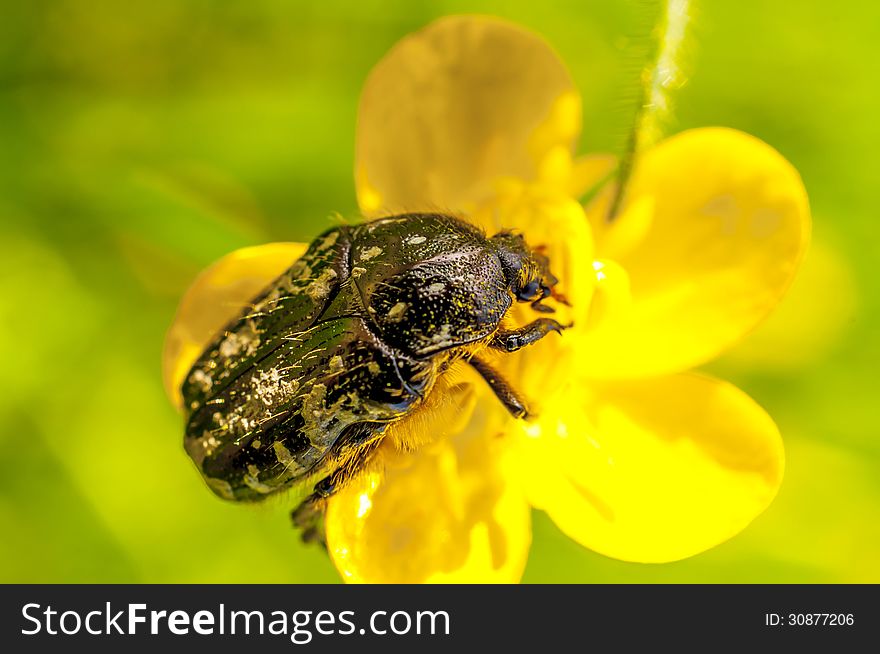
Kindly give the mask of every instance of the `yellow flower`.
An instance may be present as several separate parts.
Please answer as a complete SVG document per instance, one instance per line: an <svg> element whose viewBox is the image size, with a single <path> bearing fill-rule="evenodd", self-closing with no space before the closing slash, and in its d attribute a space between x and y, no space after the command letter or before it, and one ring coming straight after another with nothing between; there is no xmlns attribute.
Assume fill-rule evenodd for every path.
<svg viewBox="0 0 880 654"><path fill-rule="evenodd" d="M618 217L607 220L612 189L600 187L616 166L612 157L572 157L580 126L580 99L566 70L549 47L534 34L495 19L452 16L404 39L375 67L366 84L359 109L356 158L357 197L365 216L430 209L465 215L492 234L502 227L521 229L530 245L544 247L571 307L561 311L575 326L512 355L499 355L494 363L529 401L539 417L531 423L512 419L479 377L463 364L449 372L416 414L392 426L373 464L330 499L325 522L329 553L345 580L380 582L516 582L529 555L531 506L545 511L572 539L605 555L632 561L671 561L695 554L734 536L770 503L782 479L783 447L775 424L753 400L731 385L687 370L708 361L740 339L771 311L790 283L808 242L809 213L805 191L796 170L768 145L741 132L720 128L693 129L662 142L639 157ZM215 331L266 283L304 250L299 244L274 244L235 252L201 275L184 299L166 344L165 379L173 397L187 369ZM518 306L509 317L511 323L525 323L531 310ZM585 207L576 199L595 189Z"/></svg>

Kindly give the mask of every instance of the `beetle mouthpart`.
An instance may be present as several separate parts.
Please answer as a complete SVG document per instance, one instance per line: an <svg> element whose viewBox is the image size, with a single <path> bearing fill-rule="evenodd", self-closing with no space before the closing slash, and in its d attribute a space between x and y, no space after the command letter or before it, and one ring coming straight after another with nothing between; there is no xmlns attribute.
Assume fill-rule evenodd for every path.
<svg viewBox="0 0 880 654"><path fill-rule="evenodd" d="M570 302L565 295L557 291L556 291L554 287L551 291L551 297L558 302L563 305L568 307L572 306Z"/></svg>
<svg viewBox="0 0 880 654"><path fill-rule="evenodd" d="M552 307L542 304L542 303L545 298L540 298L532 302L530 306L534 310L538 312L545 313L555 313L556 310Z"/></svg>

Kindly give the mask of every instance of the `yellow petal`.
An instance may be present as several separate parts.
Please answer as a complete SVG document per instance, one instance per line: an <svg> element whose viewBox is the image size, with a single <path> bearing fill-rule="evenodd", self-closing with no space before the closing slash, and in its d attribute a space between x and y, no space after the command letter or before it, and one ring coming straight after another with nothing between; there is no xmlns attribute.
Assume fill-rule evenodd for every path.
<svg viewBox="0 0 880 654"><path fill-rule="evenodd" d="M842 254L828 243L814 238L797 278L777 311L751 335L721 358L718 363L726 369L746 370L791 371L806 367L830 355L843 339L858 311L859 299L852 269Z"/></svg>
<svg viewBox="0 0 880 654"><path fill-rule="evenodd" d="M236 250L217 261L199 275L181 299L175 318L166 335L163 352L163 380L166 392L174 404L179 407L181 402L180 387L186 374L216 333L240 312L244 306L306 251L308 245L299 243L272 243Z"/></svg>
<svg viewBox="0 0 880 654"><path fill-rule="evenodd" d="M694 373L633 382L610 382L588 390L574 388L556 404L556 415L545 414L539 425L526 426L522 440L523 475L531 481L530 499L536 507L544 509L564 532L584 546L606 555L628 561L663 562L689 557L734 536L767 507L777 492L783 473L783 450L779 433L771 418L749 397L730 384Z"/></svg>
<svg viewBox="0 0 880 654"><path fill-rule="evenodd" d="M588 327L616 317L616 314L630 311L632 299L629 284L629 279L624 269L618 264L609 260L595 260L592 265L595 276L593 294L589 309L587 324Z"/></svg>
<svg viewBox="0 0 880 654"><path fill-rule="evenodd" d="M543 156L560 145L570 151L580 132L581 103L568 73L551 48L535 34L497 19L472 16L457 16L441 19L400 41L374 68L367 81L360 101L356 145L356 183L359 203L366 214L424 210L462 211L491 192L493 181L500 176L534 179Z"/></svg>
<svg viewBox="0 0 880 654"><path fill-rule="evenodd" d="M619 378L662 374L683 370L705 362L738 341L774 308L793 278L808 243L810 222L806 193L798 173L777 151L755 138L732 129L707 128L688 131L667 140L644 154L634 172L623 213L609 226L606 222L608 192L591 205L588 212L595 231L597 257L616 260L628 273L632 298L631 309L595 325L582 351L582 366L591 376Z"/></svg>
<svg viewBox="0 0 880 654"><path fill-rule="evenodd" d="M502 418L493 404L479 404L466 428L456 434L448 434L408 454L394 448L392 439L387 439L380 450L381 462L349 483L330 499L325 521L328 549L335 564L346 581L378 583L514 583L520 580L525 565L531 537L529 508L519 486L508 482L502 449L507 445L494 426ZM443 422L435 422L433 430L443 430Z"/></svg>
<svg viewBox="0 0 880 654"><path fill-rule="evenodd" d="M593 189L601 183L607 181L617 166L617 158L612 155L602 154L593 154L574 159L564 188L568 195L574 198L579 198Z"/></svg>

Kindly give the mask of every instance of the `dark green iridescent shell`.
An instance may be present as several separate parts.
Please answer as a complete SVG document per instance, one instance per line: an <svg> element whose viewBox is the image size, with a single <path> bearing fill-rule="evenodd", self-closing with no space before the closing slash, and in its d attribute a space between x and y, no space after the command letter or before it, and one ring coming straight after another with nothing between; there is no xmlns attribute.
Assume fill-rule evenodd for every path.
<svg viewBox="0 0 880 654"><path fill-rule="evenodd" d="M361 439L365 431L380 436L388 424L405 416L417 407L460 346L490 337L511 304L511 283L493 242L475 227L448 215L410 214L357 225L335 227L314 240L303 257L295 262L215 338L191 369L182 387L186 410L185 447L214 491L227 499L254 500L333 468L332 457L355 427Z"/></svg>

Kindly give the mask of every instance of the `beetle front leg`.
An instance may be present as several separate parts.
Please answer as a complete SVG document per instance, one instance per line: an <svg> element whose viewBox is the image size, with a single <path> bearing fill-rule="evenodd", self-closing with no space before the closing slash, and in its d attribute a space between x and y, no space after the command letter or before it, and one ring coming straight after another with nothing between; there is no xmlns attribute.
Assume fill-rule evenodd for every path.
<svg viewBox="0 0 880 654"><path fill-rule="evenodd" d="M568 327L555 320L544 318L540 318L520 328L509 330L500 330L496 332L489 344L493 348L509 352L514 352L525 346L536 342L551 332L561 333L562 330Z"/></svg>
<svg viewBox="0 0 880 654"><path fill-rule="evenodd" d="M508 411L516 418L529 418L529 412L524 401L501 375L493 368L483 361L475 357L471 357L468 361L485 380L489 385L492 390Z"/></svg>

